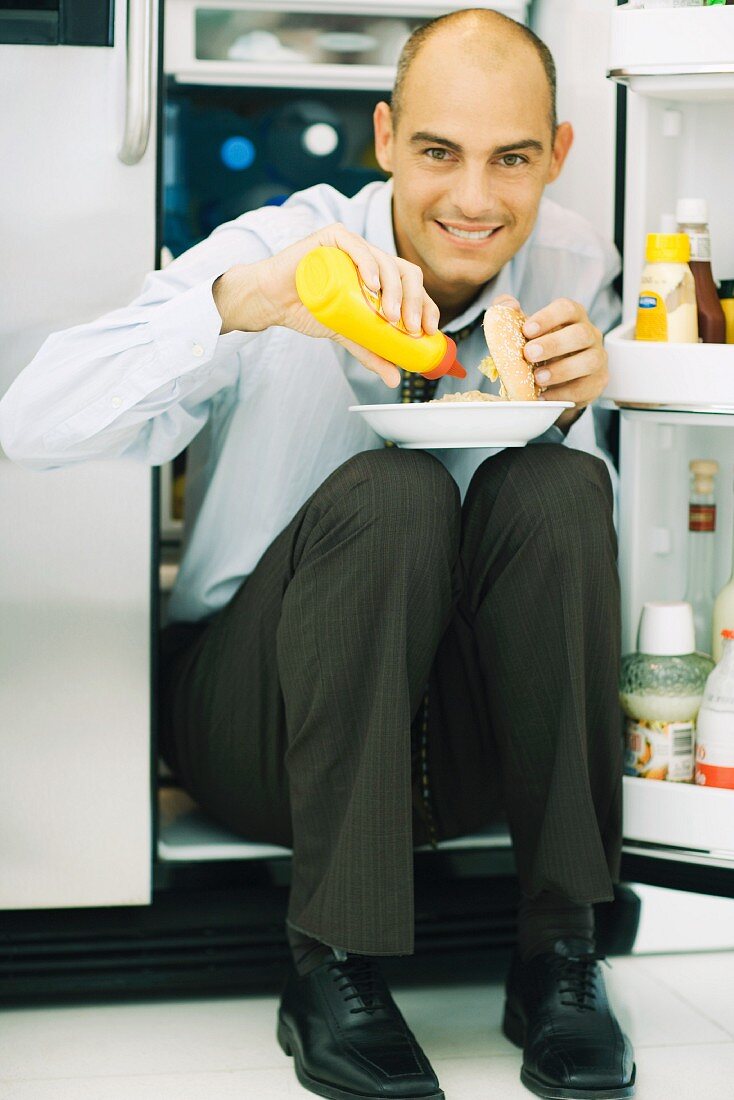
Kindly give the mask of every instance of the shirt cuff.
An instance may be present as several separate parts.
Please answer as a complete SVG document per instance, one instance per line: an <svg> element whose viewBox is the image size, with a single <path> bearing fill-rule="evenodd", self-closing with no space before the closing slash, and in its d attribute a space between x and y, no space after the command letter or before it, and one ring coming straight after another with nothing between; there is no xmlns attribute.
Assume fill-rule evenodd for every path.
<svg viewBox="0 0 734 1100"><path fill-rule="evenodd" d="M590 442L595 442L592 407L587 405L581 414L572 424L566 434L555 422L545 432L529 441L531 444L542 443L558 443L567 445L577 449L588 449ZM588 436L591 429L591 438Z"/></svg>
<svg viewBox="0 0 734 1100"><path fill-rule="evenodd" d="M157 357L163 369L161 373L165 380L208 363L219 351L233 352L259 336L261 332L244 332L237 330L221 336L222 319L214 301L212 288L217 276L175 296L157 307L148 324Z"/></svg>
<svg viewBox="0 0 734 1100"><path fill-rule="evenodd" d="M551 443L557 443L564 444L566 441L566 437L558 425L554 423L543 433L529 441L530 444Z"/></svg>

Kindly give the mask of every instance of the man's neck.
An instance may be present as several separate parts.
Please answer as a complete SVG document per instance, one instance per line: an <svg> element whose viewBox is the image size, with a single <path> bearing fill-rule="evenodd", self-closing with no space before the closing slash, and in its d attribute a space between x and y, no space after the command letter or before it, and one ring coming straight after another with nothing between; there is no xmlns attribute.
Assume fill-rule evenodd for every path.
<svg viewBox="0 0 734 1100"><path fill-rule="evenodd" d="M440 329L444 327L466 311L482 294L484 287L472 288L460 297L456 296L447 297L441 294L440 290L432 291L430 283L424 282L426 291L440 309Z"/></svg>

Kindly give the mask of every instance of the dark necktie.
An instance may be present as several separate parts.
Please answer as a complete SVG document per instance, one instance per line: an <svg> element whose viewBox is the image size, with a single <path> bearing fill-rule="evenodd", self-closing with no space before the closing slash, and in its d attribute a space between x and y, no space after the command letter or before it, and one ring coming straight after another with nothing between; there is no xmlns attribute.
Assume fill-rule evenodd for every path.
<svg viewBox="0 0 734 1100"><path fill-rule="evenodd" d="M401 383L401 403L427 402L433 400L440 379L428 379L417 373L404 371ZM480 311L476 317L461 329L447 334L451 336L457 346L477 329L483 320L484 312Z"/></svg>

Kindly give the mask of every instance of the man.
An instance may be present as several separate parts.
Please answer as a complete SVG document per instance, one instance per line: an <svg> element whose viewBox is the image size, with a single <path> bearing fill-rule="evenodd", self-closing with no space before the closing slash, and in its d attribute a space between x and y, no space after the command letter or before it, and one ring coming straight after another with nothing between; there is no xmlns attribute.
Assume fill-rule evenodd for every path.
<svg viewBox="0 0 734 1100"><path fill-rule="evenodd" d="M324 185L235 220L146 281L142 296L122 310L49 339L0 407L1 438L10 456L38 469L113 454L162 464L188 445L186 546L163 640L161 751L184 785L213 817L246 836L293 846L287 931L294 962L281 998L277 1037L306 1089L331 1098L443 1098L436 1076L389 993L376 957L413 951L412 847L474 831L490 821L496 801L505 803L523 892L516 956L508 980L504 1033L524 1049L523 1080L540 1097L618 1097L633 1094L632 1051L609 1007L594 948L592 903L610 899L620 866L621 743L616 694L620 618L610 477L595 445L592 403L608 378L600 331L616 321L616 254L578 217L543 199L543 188L558 176L573 139L570 124L556 124L553 62L543 44L522 26L494 12L472 10L443 17L416 32L403 51L391 106L380 102L374 116L377 158L393 182L373 184L349 201ZM544 438L523 449L427 453L387 448L347 406L400 399L397 368L321 327L298 301L293 275L299 258L318 244L339 245L354 259L366 284L382 290L385 313L416 333L444 328L456 336L467 380L442 379L437 392L490 385L476 370L484 349L480 321L493 297L517 298L528 314L526 354L547 397L574 401ZM427 398L426 386L405 378L403 399Z"/></svg>

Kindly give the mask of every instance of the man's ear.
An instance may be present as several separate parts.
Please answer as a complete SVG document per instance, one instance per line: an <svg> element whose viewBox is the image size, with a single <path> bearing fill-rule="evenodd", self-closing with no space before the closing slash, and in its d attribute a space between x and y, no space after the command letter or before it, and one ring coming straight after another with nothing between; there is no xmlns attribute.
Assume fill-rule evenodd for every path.
<svg viewBox="0 0 734 1100"><path fill-rule="evenodd" d="M386 102L382 101L376 105L373 114L373 118L375 149L375 156L380 167L387 173L392 173L393 131L391 107Z"/></svg>
<svg viewBox="0 0 734 1100"><path fill-rule="evenodd" d="M556 180L560 174L563 165L572 145L574 137L572 125L568 122L563 122L558 125L553 146L551 162L547 182L550 183Z"/></svg>

